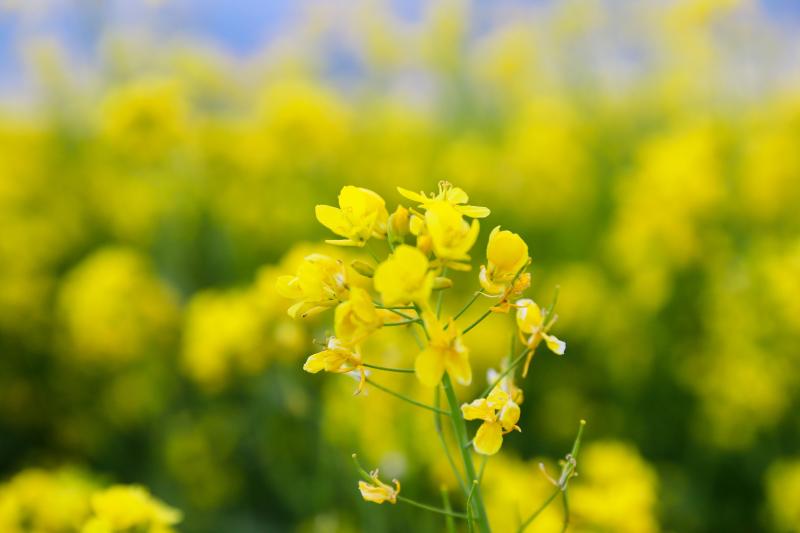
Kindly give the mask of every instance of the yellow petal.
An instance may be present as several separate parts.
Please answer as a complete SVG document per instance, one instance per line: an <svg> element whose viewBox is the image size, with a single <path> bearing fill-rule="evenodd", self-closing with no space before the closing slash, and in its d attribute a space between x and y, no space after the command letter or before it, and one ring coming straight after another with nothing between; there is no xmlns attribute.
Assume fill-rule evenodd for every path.
<svg viewBox="0 0 800 533"><path fill-rule="evenodd" d="M495 410L485 398L479 398L468 404L463 404L461 407L462 415L465 420L475 420L494 421L496 417L495 414Z"/></svg>
<svg viewBox="0 0 800 533"><path fill-rule="evenodd" d="M303 297L303 292L299 284L299 280L296 276L286 275L282 275L277 278L275 288L282 297L294 299Z"/></svg>
<svg viewBox="0 0 800 533"><path fill-rule="evenodd" d="M456 357L449 357L446 362L446 366L449 374L460 384L465 386L471 384L472 378L472 372L468 357L465 353Z"/></svg>
<svg viewBox="0 0 800 533"><path fill-rule="evenodd" d="M397 191L404 197L410 200L417 202L421 204L426 202L429 200L423 194L419 194L409 190L401 187L397 187Z"/></svg>
<svg viewBox="0 0 800 533"><path fill-rule="evenodd" d="M500 412L499 417L503 430L507 432L514 429L520 417L520 407L512 401L508 401L503 407Z"/></svg>
<svg viewBox="0 0 800 533"><path fill-rule="evenodd" d="M417 357L415 363L415 373L421 383L430 387L434 387L440 383L444 370L444 363L442 358L438 352L429 348L422 351Z"/></svg>
<svg viewBox="0 0 800 533"><path fill-rule="evenodd" d="M500 422L484 422L479 428L473 441L473 445L476 452L485 455L493 455L501 448L503 437L502 428Z"/></svg>
<svg viewBox="0 0 800 533"><path fill-rule="evenodd" d="M327 350L320 352L316 353L308 357L303 367L303 370L310 373L317 373L325 369L325 358Z"/></svg>
<svg viewBox="0 0 800 533"><path fill-rule="evenodd" d="M542 326L543 319L540 307L532 299L521 299L516 301L517 311L516 319L519 330L527 334L531 334Z"/></svg>
<svg viewBox="0 0 800 533"><path fill-rule="evenodd" d="M552 335L542 333L542 336L545 340L546 344L550 350L554 353L558 355L564 355L566 348L566 342L563 341Z"/></svg>
<svg viewBox="0 0 800 533"><path fill-rule="evenodd" d="M466 205L457 206L458 211L464 215L470 218L484 218L490 215L490 210L486 207Z"/></svg>
<svg viewBox="0 0 800 533"><path fill-rule="evenodd" d="M317 205L315 208L315 214L318 221L333 232L344 237L348 237L350 225L343 213L340 209L326 205Z"/></svg>

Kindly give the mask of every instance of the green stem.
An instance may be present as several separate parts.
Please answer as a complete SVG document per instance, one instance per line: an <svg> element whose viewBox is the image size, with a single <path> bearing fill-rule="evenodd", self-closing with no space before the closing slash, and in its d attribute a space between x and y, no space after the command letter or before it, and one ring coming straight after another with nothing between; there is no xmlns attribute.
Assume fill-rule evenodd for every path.
<svg viewBox="0 0 800 533"><path fill-rule="evenodd" d="M504 371L500 373L496 379L483 391L479 397L485 398L507 375L515 370L523 361L527 355L530 349L526 348Z"/></svg>
<svg viewBox="0 0 800 533"><path fill-rule="evenodd" d="M469 301L454 315L453 320L456 320L465 313L478 298L482 294L478 290Z"/></svg>
<svg viewBox="0 0 800 533"><path fill-rule="evenodd" d="M569 510L568 495L565 489L562 494L563 508L564 515L562 528L561 533L565 533L567 531L569 523L569 517L570 515Z"/></svg>
<svg viewBox="0 0 800 533"><path fill-rule="evenodd" d="M487 317L492 313L491 308L487 310L487 311L471 324L465 328L462 332L462 334L465 334L475 327Z"/></svg>
<svg viewBox="0 0 800 533"><path fill-rule="evenodd" d="M446 441L443 430L440 417L438 413L434 413L435 428L449 464L459 485L466 496L467 492L466 486L456 465ZM440 391L438 385L435 390L434 402L435 408L440 409Z"/></svg>
<svg viewBox="0 0 800 533"><path fill-rule="evenodd" d="M387 310L407 320L417 320L412 316L401 312L395 309L387 308L381 308Z"/></svg>
<svg viewBox="0 0 800 533"><path fill-rule="evenodd" d="M533 522L548 505L562 492L560 487L556 489L530 517L521 524L517 532L518 533L523 533L526 528Z"/></svg>
<svg viewBox="0 0 800 533"><path fill-rule="evenodd" d="M400 495L398 495L397 500L404 503L423 509L448 516L462 519L467 520L468 518L467 514L449 511L422 503Z"/></svg>
<svg viewBox="0 0 800 533"><path fill-rule="evenodd" d="M452 512L452 508L450 502L449 495L446 487L443 485L440 489L441 491L444 509L449 512ZM455 526L454 521L452 516L448 515L445 518L447 533L455 533Z"/></svg>
<svg viewBox="0 0 800 533"><path fill-rule="evenodd" d="M411 319L403 321L397 322L390 322L384 323L384 327L401 326L407 325L411 324L418 323L422 320L418 319L411 318Z"/></svg>
<svg viewBox="0 0 800 533"><path fill-rule="evenodd" d="M477 478L470 450L464 448L463 444L467 441L466 434L466 426L460 411L460 408L448 373L444 373L442 384L445 391L450 409L450 416L464 465L467 481L471 483L477 482ZM474 484L474 505L477 517L478 528L481 533L490 533L490 528L488 519L481 493L481 488Z"/></svg>
<svg viewBox="0 0 800 533"><path fill-rule="evenodd" d="M365 247L364 247L369 254L376 263L380 265L381 261L372 249L369 243L365 243Z"/></svg>
<svg viewBox="0 0 800 533"><path fill-rule="evenodd" d="M366 363L362 363L362 366L373 369L378 370L390 372L403 373L411 373L411 374L415 373L415 369L407 369L387 367L371 364Z"/></svg>
<svg viewBox="0 0 800 533"><path fill-rule="evenodd" d="M451 413L442 409L437 408L415 400L381 385L366 377L366 382L378 389L411 404L437 413L449 416L451 415Z"/></svg>

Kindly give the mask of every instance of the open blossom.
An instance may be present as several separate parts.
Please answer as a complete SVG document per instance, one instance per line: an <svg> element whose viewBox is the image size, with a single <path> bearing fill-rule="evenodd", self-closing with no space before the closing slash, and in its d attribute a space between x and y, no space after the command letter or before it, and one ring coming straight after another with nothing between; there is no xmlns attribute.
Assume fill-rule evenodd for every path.
<svg viewBox="0 0 800 533"><path fill-rule="evenodd" d="M358 487L364 500L380 504L387 502L395 505L400 489L400 484L397 479L393 479L394 487L384 483L378 478L379 472L376 468L370 474L371 481L367 482L362 480L358 482Z"/></svg>
<svg viewBox="0 0 800 533"><path fill-rule="evenodd" d="M346 186L341 189L338 199L340 208L324 205L317 205L315 211L318 221L336 234L345 238L337 240L326 240L327 243L344 246L352 246L363 247L368 239L372 237L382 238L386 237L388 214L385 205L385 201L376 193L368 189L352 186Z"/></svg>
<svg viewBox="0 0 800 533"><path fill-rule="evenodd" d="M556 319L554 318L545 323L546 311L542 309L531 299L521 299L516 302L517 312L516 321L522 341L529 349L522 374L525 378L531 360L539 343L544 339L547 346L552 352L558 355L564 355L567 343L548 333Z"/></svg>
<svg viewBox="0 0 800 533"><path fill-rule="evenodd" d="M436 256L452 267L461 270L469 270L470 265L457 262L470 261L469 252L476 240L479 232L479 224L477 220L473 220L471 224L464 220L460 212L450 203L443 201L435 201L428 204L425 216L425 226L430 237L433 250Z"/></svg>
<svg viewBox="0 0 800 533"><path fill-rule="evenodd" d="M352 347L345 344L335 337L330 337L325 350L309 356L302 369L310 373L317 373L323 370L327 372L336 373L342 373L357 372L359 376L359 385L357 389L356 394L362 391L366 378L366 373L362 363L362 358L358 346Z"/></svg>
<svg viewBox="0 0 800 533"><path fill-rule="evenodd" d="M415 364L415 372L420 382L427 386L433 387L439 384L445 371L447 372L462 385L470 385L472 378L472 373L469 361L469 350L463 342L460 332L451 318L447 330L432 312L424 312L423 318L430 337L427 347L417 356Z"/></svg>
<svg viewBox="0 0 800 533"><path fill-rule="evenodd" d="M528 246L519 235L507 230L501 230L499 225L491 231L487 247L487 259L488 265L481 266L479 278L481 286L488 295L502 295L507 291L517 275L530 259L528 255Z"/></svg>
<svg viewBox="0 0 800 533"><path fill-rule="evenodd" d="M369 335L384 324L384 316L375 306L369 294L366 290L354 286L350 292L350 299L338 305L335 311L334 321L336 337L343 343L352 346L360 343Z"/></svg>
<svg viewBox="0 0 800 533"><path fill-rule="evenodd" d="M465 205L470 199L463 189L454 186L448 182L443 180L438 183L438 193L428 196L423 192L417 193L401 187L397 188L398 192L405 197L411 200L419 203L421 207L428 209L431 204L438 201L442 201L452 205L458 212L465 216L472 218L482 218L486 217L491 213L488 208L479 206Z"/></svg>
<svg viewBox="0 0 800 533"><path fill-rule="evenodd" d="M287 298L300 300L289 308L288 313L292 318L305 317L313 315L335 306L340 302L346 300L349 292L347 283L346 268L342 262L321 254L311 254L305 258L295 276L287 275L281 276L277 279L276 288L279 294Z"/></svg>
<svg viewBox="0 0 800 533"><path fill-rule="evenodd" d="M482 420L483 424L479 428L473 441L473 446L476 452L486 455L492 455L498 452L502 445L504 435L514 430L522 431L517 425L520 415L520 407L502 387L496 386L490 393L487 398L479 398L468 404L463 404L461 408L464 419L469 420Z"/></svg>
<svg viewBox="0 0 800 533"><path fill-rule="evenodd" d="M432 289L435 276L434 272L429 271L429 263L424 254L414 247L406 245L400 245L395 249L394 253L377 267L374 277L374 287L381 295L384 304L389 306L405 304L411 302L426 306Z"/></svg>

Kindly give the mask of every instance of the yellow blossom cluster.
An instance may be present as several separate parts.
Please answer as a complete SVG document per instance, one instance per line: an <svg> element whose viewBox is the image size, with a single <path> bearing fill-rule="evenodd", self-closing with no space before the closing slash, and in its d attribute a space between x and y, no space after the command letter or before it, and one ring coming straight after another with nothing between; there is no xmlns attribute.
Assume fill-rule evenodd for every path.
<svg viewBox="0 0 800 533"><path fill-rule="evenodd" d="M345 239L325 241L329 244L367 249L369 253L348 263L317 253L306 257L295 275L281 275L275 281L279 294L296 302L287 310L290 317L301 320L333 308L334 334L325 341L325 349L308 357L302 369L308 372L352 373L358 379L357 393L376 389L423 408L449 416L453 421L455 436L462 450L465 473L470 482L480 485L469 452L464 421L479 420L483 422L470 442L477 453L488 457L500 451L505 433L519 430L521 391L514 385L513 376L524 360L523 378L541 339L556 354L563 355L567 344L548 333L557 319L552 306L542 310L531 298L518 298L530 285L528 246L518 234L497 227L489 234L485 265L481 266L475 284L480 287L458 313L443 313L443 299L454 284L450 271L471 272L471 251L480 230L478 219L490 216L489 208L470 205L465 190L443 181L435 194L417 193L398 187L400 195L417 203L411 206L398 205L389 217L384 199L369 189L345 185L339 195L339 208L318 204L316 211L318 222ZM508 315L511 309L516 309L516 329L524 352L514 359L510 353L503 361L503 372L491 374L490 388L474 401L459 406L452 383L468 386L474 381L469 348L464 336L490 315ZM407 328L419 344L412 369L387 367L373 345L365 345L378 331L395 327ZM436 406L427 405L376 383L367 375L375 372L414 373L423 386L436 389ZM377 503L411 501L399 495L401 485L395 480L394 487L381 482L376 470L364 476L358 487L365 500ZM472 491L468 492L468 520L478 520L481 531L488 531L489 521L479 492L476 496L473 516ZM487 311L465 327L459 319L482 296L492 302ZM444 389L450 411L440 409L440 389ZM574 470L574 462L561 481L563 491ZM349 272L356 271L364 283L358 286Z"/></svg>
<svg viewBox="0 0 800 533"><path fill-rule="evenodd" d="M104 488L90 476L77 469L63 468L57 470L29 469L22 471L0 485L0 530L10 533L21 533L28 531L47 533L124 533L135 530L144 533L170 533L175 531L174 526L181 521L181 513L153 497L145 487L130 485L116 485Z"/></svg>

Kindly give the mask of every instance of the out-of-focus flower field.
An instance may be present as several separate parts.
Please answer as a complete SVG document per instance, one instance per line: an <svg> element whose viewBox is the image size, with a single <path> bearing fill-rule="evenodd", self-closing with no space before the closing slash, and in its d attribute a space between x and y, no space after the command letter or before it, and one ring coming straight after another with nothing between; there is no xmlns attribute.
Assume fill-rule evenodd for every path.
<svg viewBox="0 0 800 533"><path fill-rule="evenodd" d="M378 2L311 6L262 48L243 57L209 44L142 33L107 32L98 41L90 63L75 61L54 41L36 38L19 45L27 80L1 96L0 131L0 531L75 532L99 507L87 494L115 484L140 485L184 516L174 529L201 532L442 531L440 516L362 502L349 455L355 452L415 493L438 502L440 486L455 483L433 435L433 419L374 389L354 397L349 377L304 374L302 364L329 327L323 320L292 321L274 283L311 252L358 256L320 243L330 235L313 218L315 204L332 204L345 183L370 188L385 197L390 212L402 200L395 187L428 191L444 178L468 191L473 203L493 206L472 256L482 261L489 229L498 224L520 233L531 247L534 298L547 301L559 285L559 336L570 342L566 356L538 353L524 387L523 429L487 465L483 491L495 532L511 531L551 490L539 467L569 450L579 418L588 420L577 476L570 486L573 531L645 533L659 531L800 531L800 39L800 27L768 13L761 3L731 0L624 2L578 0L492 6L454 1L422 3L411 16ZM470 341L476 393L483 388L485 371L507 348L510 328L491 316ZM388 332L370 347L398 366L413 365L413 346ZM554 504L537 522L538 531L559 531L562 511ZM393 386L416 398L429 394L412 379L391 377ZM0 7L0 19L21 20L22 4ZM457 275L460 287L479 287L475 270ZM143 6L155 20L170 1Z"/></svg>

